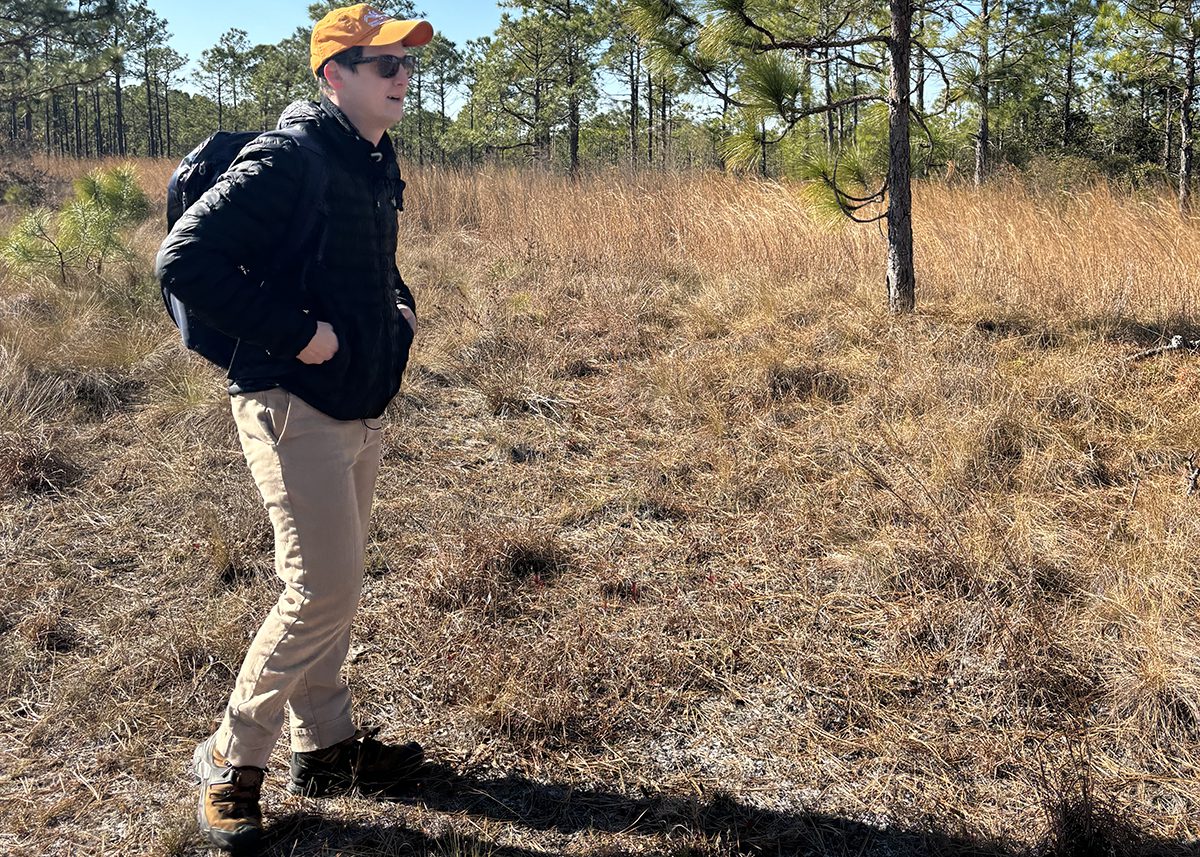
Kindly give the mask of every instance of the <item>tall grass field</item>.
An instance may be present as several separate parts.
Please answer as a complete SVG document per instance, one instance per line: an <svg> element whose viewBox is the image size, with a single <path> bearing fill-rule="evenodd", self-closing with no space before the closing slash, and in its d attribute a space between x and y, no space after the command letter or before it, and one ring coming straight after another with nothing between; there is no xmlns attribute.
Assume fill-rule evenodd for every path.
<svg viewBox="0 0 1200 857"><path fill-rule="evenodd" d="M563 177L511 170L461 172L408 166L398 266L418 298L420 327L402 393L389 409L364 593L346 672L362 719L393 741L419 740L448 774L407 801L311 800L286 794L287 741L280 741L265 787L269 855L580 855L1188 855L1200 845L1200 352L1200 221L1179 217L1171 197L1094 187L1040 192L1012 180L978 189L930 182L914 190L918 312L887 314L880 228L829 219L800 186L709 174ZM246 646L276 594L270 527L237 443L220 372L183 350L152 277L171 162L135 162L151 216L119 232L120 253L67 270L8 267L0 291L0 855L200 855L187 761L223 705ZM29 170L49 207L63 207L92 163L42 162ZM28 210L20 203L0 207L0 233L12 231ZM1179 335L1185 347L1131 359Z"/></svg>

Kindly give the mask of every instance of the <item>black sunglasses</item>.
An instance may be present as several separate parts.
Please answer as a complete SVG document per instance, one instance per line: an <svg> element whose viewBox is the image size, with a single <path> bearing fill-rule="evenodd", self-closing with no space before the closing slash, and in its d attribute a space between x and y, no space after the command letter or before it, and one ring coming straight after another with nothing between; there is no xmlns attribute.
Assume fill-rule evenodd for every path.
<svg viewBox="0 0 1200 857"><path fill-rule="evenodd" d="M377 64L377 72L381 78L394 78L402 66L405 70L407 75L411 76L417 65L417 56L410 54L402 57L391 55L383 55L359 58L353 61L351 65Z"/></svg>

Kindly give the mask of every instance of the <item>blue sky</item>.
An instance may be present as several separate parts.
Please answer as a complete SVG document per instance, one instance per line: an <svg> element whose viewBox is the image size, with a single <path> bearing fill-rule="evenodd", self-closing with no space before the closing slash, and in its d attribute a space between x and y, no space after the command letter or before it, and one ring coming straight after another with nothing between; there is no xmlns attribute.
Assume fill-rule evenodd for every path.
<svg viewBox="0 0 1200 857"><path fill-rule="evenodd" d="M298 27L310 25L307 10L309 0L150 0L149 6L168 22L172 46L195 62L203 50L215 44L222 33L233 27L245 30L252 44L276 42L288 36ZM417 0L416 5L436 29L461 47L467 39L492 34L499 22L500 10L494 0ZM347 6L355 0L347 0Z"/></svg>

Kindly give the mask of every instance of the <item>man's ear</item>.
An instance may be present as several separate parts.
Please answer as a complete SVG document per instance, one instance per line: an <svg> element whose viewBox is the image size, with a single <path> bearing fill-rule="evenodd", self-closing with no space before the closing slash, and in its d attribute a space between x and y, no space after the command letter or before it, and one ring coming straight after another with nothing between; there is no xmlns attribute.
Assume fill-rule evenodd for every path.
<svg viewBox="0 0 1200 857"><path fill-rule="evenodd" d="M344 71L338 63L330 61L326 63L323 70L324 80L335 91L340 90L343 85L343 77Z"/></svg>

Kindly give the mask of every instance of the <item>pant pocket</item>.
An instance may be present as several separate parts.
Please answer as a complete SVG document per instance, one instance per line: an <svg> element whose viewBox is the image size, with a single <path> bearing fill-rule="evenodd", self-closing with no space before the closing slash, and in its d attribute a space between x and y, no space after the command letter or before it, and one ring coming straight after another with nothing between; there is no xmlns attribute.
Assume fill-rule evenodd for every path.
<svg viewBox="0 0 1200 857"><path fill-rule="evenodd" d="M235 417L240 429L254 439L275 446L281 441L286 431L292 404L292 397L289 392L278 387L269 390L239 394L236 398L243 401L235 402Z"/></svg>

